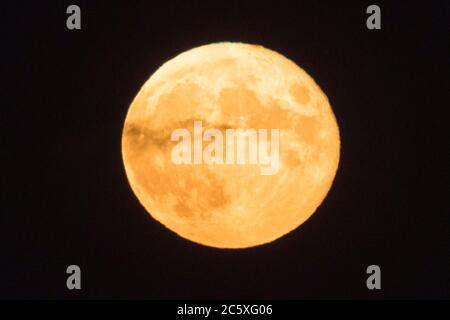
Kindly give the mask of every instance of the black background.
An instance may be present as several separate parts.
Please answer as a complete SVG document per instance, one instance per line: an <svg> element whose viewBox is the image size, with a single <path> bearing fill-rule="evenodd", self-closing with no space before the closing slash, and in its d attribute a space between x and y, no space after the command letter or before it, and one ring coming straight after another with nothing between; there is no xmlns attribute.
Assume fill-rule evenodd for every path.
<svg viewBox="0 0 450 320"><path fill-rule="evenodd" d="M351 3L312 1L240 1L178 1L165 4L147 1L2 2L0 6L2 75L1 138L2 175L0 298L143 298L208 299L393 298L450 298L449 233L448 208L444 206L448 197L448 81L449 1L376 3L382 8L382 30L369 31L366 27L368 1ZM187 241L170 232L149 216L131 191L124 172L120 149L121 130L128 107L141 86L162 63L187 49L216 41L236 41L259 44L279 52L297 63L312 76L328 96L339 123L342 145L340 165L332 190L314 215L298 229L273 243L245 250L216 250ZM82 268L82 291L66 290L66 266L76 264ZM366 266L378 264L382 271L382 291L369 291L366 287ZM82 31L66 30L66 7L78 3L82 12Z"/></svg>

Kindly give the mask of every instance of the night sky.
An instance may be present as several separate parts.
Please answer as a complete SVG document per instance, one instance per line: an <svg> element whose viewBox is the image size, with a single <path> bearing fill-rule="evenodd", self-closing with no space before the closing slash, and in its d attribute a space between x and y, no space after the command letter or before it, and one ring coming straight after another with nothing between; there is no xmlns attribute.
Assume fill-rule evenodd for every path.
<svg viewBox="0 0 450 320"><path fill-rule="evenodd" d="M81 298L198 299L422 298L450 298L450 230L448 205L448 64L449 2L443 1L381 3L383 29L371 31L366 28L366 8L373 2L359 1L356 5L310 1L274 2L250 1L166 1L157 5L147 1L126 2L94 1L22 2L2 1L0 13L2 104L0 113L2 173L1 186L0 298L77 299ZM312 76L328 97L339 124L342 145L339 169L329 194L313 216L299 228L270 244L243 250L220 250L196 244L179 237L151 218L132 192L126 177L121 156L121 133L128 107L142 85L163 62L190 48L218 41L236 41L263 45L284 55L298 64ZM66 27L66 7L71 4L80 5L82 14L82 30L70 32ZM382 290L372 292L366 288L366 267L372 264L380 265L382 273ZM66 289L66 267L72 264L80 265L82 272L82 291Z"/></svg>

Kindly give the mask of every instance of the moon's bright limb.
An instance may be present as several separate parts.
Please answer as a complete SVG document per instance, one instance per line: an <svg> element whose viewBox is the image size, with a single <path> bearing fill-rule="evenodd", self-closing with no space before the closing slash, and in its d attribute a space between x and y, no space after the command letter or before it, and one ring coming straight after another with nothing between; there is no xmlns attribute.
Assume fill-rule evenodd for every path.
<svg viewBox="0 0 450 320"><path fill-rule="evenodd" d="M126 118L122 139L122 152L127 176L134 192L141 203L154 218L184 238L209 246L224 248L241 248L255 246L275 240L296 228L312 215L323 200L331 186L338 166L340 149L339 130L327 98L311 77L297 65L280 54L259 46L237 43L216 43L195 48L179 55L162 65L143 86L131 105ZM280 129L280 160L278 173L271 175L260 175L259 165L175 164L171 161L171 150L176 143L170 140L172 132L178 128L192 129L194 120L201 120L205 128L253 128Z"/></svg>

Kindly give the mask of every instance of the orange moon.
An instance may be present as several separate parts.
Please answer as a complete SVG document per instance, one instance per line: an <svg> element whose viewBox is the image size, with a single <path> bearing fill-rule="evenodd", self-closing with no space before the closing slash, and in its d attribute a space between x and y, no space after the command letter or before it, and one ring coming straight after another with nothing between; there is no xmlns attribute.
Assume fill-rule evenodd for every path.
<svg viewBox="0 0 450 320"><path fill-rule="evenodd" d="M129 108L124 125L122 139L122 153L126 174L132 189L140 202L152 217L183 238L208 246L220 248L246 248L271 242L297 228L311 216L322 202L330 189L338 167L340 152L339 130L332 109L326 96L310 76L296 64L277 52L255 45L225 42L201 46L182 53L165 63L145 82ZM171 150L177 142L171 141L171 133L178 128L185 128L192 132L195 119L203 122L203 129L216 128L223 131L227 128L279 129L279 169L274 175L260 175L260 164L176 164L171 161Z"/></svg>

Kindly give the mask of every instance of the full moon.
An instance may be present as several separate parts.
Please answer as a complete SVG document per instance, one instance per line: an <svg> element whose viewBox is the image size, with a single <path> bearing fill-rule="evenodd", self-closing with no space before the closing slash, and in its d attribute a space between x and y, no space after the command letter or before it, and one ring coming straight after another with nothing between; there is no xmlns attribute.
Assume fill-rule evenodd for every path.
<svg viewBox="0 0 450 320"><path fill-rule="evenodd" d="M339 162L340 150L339 130L332 109L326 96L312 78L296 64L281 54L257 45L224 42L201 46L182 53L162 65L144 84L130 106L125 121L122 137L122 153L126 174L131 187L139 201L152 217L183 238L208 246L220 248L246 248L271 242L296 229L312 215L325 198L333 182ZM184 128L194 137L194 121L201 121L203 133L208 129L216 129L224 134L229 129L279 130L279 158L276 172L268 175L261 174L262 163L175 163L171 157L177 142L172 139L173 130ZM202 149L208 144L203 136Z"/></svg>

